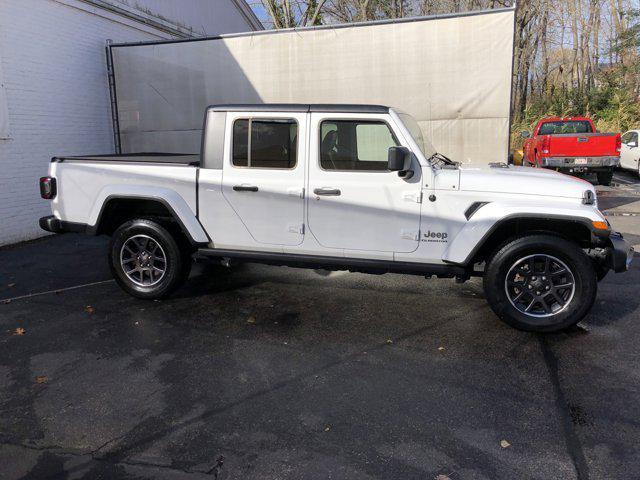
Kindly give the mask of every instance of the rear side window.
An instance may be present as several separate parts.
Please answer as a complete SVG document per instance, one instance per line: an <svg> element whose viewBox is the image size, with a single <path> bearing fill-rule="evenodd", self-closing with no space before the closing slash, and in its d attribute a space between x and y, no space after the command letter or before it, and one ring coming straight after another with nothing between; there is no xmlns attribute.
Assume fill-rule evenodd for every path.
<svg viewBox="0 0 640 480"><path fill-rule="evenodd" d="M377 121L328 120L321 123L320 132L320 159L321 167L326 170L387 171L389 147L399 145L390 128L385 122Z"/></svg>
<svg viewBox="0 0 640 480"><path fill-rule="evenodd" d="M590 122L582 121L560 121L556 122L546 122L541 126L538 135L578 134L585 133L593 133Z"/></svg>
<svg viewBox="0 0 640 480"><path fill-rule="evenodd" d="M298 125L294 119L239 119L234 122L233 130L232 162L235 167L287 169L295 168L297 160L297 145Z"/></svg>

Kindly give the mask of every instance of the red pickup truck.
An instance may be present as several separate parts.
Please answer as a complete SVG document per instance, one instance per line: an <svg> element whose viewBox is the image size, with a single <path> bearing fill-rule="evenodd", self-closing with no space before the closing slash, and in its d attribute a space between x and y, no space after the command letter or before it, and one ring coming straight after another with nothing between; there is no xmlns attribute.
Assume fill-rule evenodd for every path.
<svg viewBox="0 0 640 480"><path fill-rule="evenodd" d="M564 118L554 117L540 120L534 131L533 136L527 131L522 134L525 139L523 165L553 169L567 173L596 173L600 185L610 185L614 168L620 164L621 138L620 134L608 133L597 133L593 121L588 118L580 117Z"/></svg>

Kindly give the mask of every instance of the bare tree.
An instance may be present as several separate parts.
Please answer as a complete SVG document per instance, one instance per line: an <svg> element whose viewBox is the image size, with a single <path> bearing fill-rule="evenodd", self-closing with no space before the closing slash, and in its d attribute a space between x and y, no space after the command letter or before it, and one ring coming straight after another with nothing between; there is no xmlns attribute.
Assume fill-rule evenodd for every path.
<svg viewBox="0 0 640 480"><path fill-rule="evenodd" d="M299 26L310 26L322 24L322 15L326 0L260 0L271 19L274 28L278 29L287 28L291 28Z"/></svg>

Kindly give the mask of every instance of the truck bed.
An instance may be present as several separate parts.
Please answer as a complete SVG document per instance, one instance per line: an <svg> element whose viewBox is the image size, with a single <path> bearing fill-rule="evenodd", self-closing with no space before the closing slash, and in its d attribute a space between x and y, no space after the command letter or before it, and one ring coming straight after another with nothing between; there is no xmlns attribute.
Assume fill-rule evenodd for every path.
<svg viewBox="0 0 640 480"><path fill-rule="evenodd" d="M167 200L175 211L179 211L188 218L195 218L197 207L197 172L200 159L199 155L182 155L166 153L143 153L119 155L89 155L53 158L49 170L50 176L56 178L57 193L52 202L53 214L58 218L67 222L82 224L92 227L97 225L103 209L112 198L142 198L153 199L159 196Z"/></svg>
<svg viewBox="0 0 640 480"><path fill-rule="evenodd" d="M200 166L200 154L159 153L134 153L130 154L93 155L63 157L55 157L51 159L52 163L57 163L69 161L81 161L117 163L141 163L196 166Z"/></svg>

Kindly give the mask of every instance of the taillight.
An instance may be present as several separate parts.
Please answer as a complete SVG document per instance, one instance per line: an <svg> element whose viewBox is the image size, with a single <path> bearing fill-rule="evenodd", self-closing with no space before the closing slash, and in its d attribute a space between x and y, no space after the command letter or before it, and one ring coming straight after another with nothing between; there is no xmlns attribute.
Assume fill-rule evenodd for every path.
<svg viewBox="0 0 640 480"><path fill-rule="evenodd" d="M40 177L40 193L42 198L49 200L55 198L57 192L56 179L52 177L46 176L48 177Z"/></svg>
<svg viewBox="0 0 640 480"><path fill-rule="evenodd" d="M541 147L543 155L544 154L548 154L550 153L550 149L551 137L549 136L544 136L543 140L542 141L542 147Z"/></svg>
<svg viewBox="0 0 640 480"><path fill-rule="evenodd" d="M622 147L621 135L619 134L617 135L616 136L616 151L617 153L621 153Z"/></svg>

